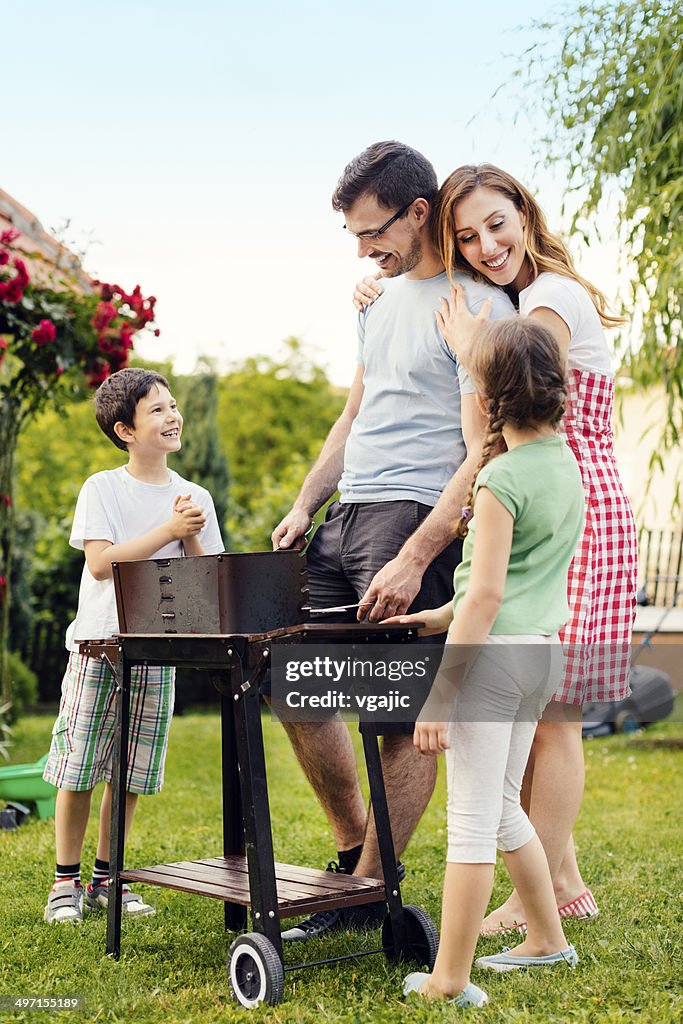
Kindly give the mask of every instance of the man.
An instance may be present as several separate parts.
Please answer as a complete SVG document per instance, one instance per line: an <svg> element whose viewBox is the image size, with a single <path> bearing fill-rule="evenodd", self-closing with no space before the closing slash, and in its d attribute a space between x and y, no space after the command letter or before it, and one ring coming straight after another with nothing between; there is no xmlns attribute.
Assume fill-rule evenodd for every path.
<svg viewBox="0 0 683 1024"><path fill-rule="evenodd" d="M346 167L331 201L334 209L344 214L346 232L357 239L358 256L373 258L387 280L383 296L360 315L358 366L343 413L332 428L293 506L272 534L274 548L302 547L313 516L338 488L341 498L330 507L308 550L309 596L312 608L360 603L358 618L378 621L396 614L442 605L452 597L452 573L461 556L460 542L454 540L458 514L480 455L483 424L470 381L436 328L435 311L451 286L431 237L430 217L439 186L433 167L420 153L395 141L371 145ZM363 876L382 877L373 819L363 804L350 734L344 723L336 717L324 723L285 724L295 752L326 813L339 850L339 864L329 868ZM404 850L433 792L436 774L435 759L424 757L412 747L412 725L383 728L382 762L397 856ZM379 923L376 904L344 914L339 911L320 912L283 933L284 939L303 940L346 925ZM515 311L503 292L456 273L466 292L470 310L476 314L486 300L493 301L492 316L511 316Z"/></svg>

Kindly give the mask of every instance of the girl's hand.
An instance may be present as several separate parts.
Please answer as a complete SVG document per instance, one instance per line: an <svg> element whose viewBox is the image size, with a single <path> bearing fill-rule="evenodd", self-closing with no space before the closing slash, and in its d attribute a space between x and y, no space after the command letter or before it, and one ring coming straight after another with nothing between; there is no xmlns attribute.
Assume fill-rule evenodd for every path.
<svg viewBox="0 0 683 1024"><path fill-rule="evenodd" d="M471 314L467 306L464 289L461 285L456 285L451 288L451 295L450 302L445 298L440 298L440 310L435 313L438 327L450 349L454 353L465 368L468 369L468 358L473 337L483 324L488 321L492 307L492 300L486 299L476 317Z"/></svg>
<svg viewBox="0 0 683 1024"><path fill-rule="evenodd" d="M365 307L371 304L383 293L383 288L376 282L384 276L381 271L376 274L364 277L361 281L356 284L352 300L355 307L361 313Z"/></svg>
<svg viewBox="0 0 683 1024"><path fill-rule="evenodd" d="M450 746L447 740L448 734L448 722L423 722L418 720L416 723L413 738L414 745L422 754L437 755L445 752Z"/></svg>
<svg viewBox="0 0 683 1024"><path fill-rule="evenodd" d="M394 616L382 620L383 623L409 625L419 622L424 624L418 631L419 636L429 636L444 633L448 630L453 618L452 604L450 602L443 606L435 609L427 609L419 612Z"/></svg>

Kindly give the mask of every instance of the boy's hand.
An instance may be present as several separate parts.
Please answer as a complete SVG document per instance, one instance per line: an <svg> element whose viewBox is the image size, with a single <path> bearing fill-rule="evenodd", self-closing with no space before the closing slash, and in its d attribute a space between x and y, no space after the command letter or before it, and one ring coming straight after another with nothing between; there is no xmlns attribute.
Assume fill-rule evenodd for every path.
<svg viewBox="0 0 683 1024"><path fill-rule="evenodd" d="M437 755L442 753L449 748L448 738L448 722L422 722L418 720L415 725L413 740L414 745L422 754Z"/></svg>
<svg viewBox="0 0 683 1024"><path fill-rule="evenodd" d="M202 508L191 500L191 495L177 495L173 504L173 515L171 521L171 529L175 540L181 540L195 536L200 533L206 522L206 516Z"/></svg>

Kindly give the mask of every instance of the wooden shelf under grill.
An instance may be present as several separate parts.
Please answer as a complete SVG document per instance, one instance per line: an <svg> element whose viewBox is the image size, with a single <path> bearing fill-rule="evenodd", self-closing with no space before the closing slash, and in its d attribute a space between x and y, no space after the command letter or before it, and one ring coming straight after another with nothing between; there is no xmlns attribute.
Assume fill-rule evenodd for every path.
<svg viewBox="0 0 683 1024"><path fill-rule="evenodd" d="M378 880L279 863L275 863L276 883L278 898L277 912L280 918L309 914L316 911L380 901L385 898L384 883ZM246 858L242 856L229 856L156 865L144 868L121 871L122 881L144 883L196 894L246 906L251 904Z"/></svg>

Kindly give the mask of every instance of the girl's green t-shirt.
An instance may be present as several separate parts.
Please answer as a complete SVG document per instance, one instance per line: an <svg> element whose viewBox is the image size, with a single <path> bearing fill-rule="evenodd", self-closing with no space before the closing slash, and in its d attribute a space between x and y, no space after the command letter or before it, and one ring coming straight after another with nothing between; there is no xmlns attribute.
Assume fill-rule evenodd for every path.
<svg viewBox="0 0 683 1024"><path fill-rule="evenodd" d="M491 634L528 634L553 635L568 621L567 575L584 523L584 494L579 467L574 455L560 434L520 445L496 457L481 470L475 483L474 498L482 487L487 487L514 517L511 551L502 604L491 630ZM454 573L455 594L453 606L455 612L466 592L470 576L472 552L476 536L476 503L463 548L463 560Z"/></svg>

